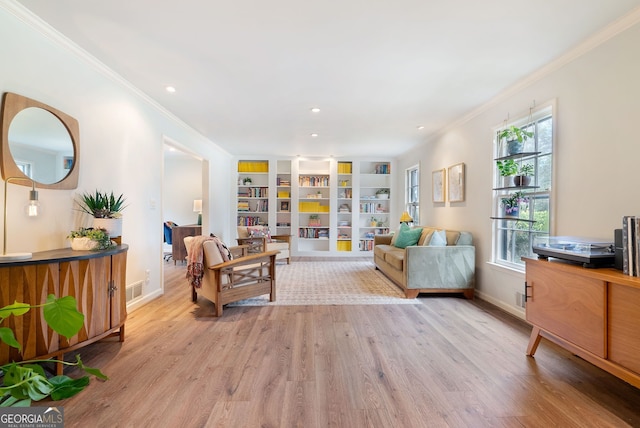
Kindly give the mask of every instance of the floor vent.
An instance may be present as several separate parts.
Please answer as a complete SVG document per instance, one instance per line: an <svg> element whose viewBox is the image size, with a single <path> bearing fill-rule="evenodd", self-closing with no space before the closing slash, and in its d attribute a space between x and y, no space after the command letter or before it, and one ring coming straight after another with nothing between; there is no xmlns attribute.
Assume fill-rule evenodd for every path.
<svg viewBox="0 0 640 428"><path fill-rule="evenodd" d="M129 302L138 298L142 296L143 281L138 281L126 287L126 302Z"/></svg>

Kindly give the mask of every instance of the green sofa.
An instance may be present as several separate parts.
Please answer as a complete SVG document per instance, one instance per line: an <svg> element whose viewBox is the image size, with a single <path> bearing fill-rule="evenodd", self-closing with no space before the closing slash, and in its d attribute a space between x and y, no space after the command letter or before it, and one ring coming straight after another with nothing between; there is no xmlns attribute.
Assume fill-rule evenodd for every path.
<svg viewBox="0 0 640 428"><path fill-rule="evenodd" d="M472 236L469 232L446 230L446 245L442 242L442 246L434 246L433 237L434 232L443 230L438 228L415 226L423 229L418 242L405 248L399 248L395 246L395 235L377 235L374 239L374 265L403 290L407 298L414 298L420 293L463 293L466 298L473 299L474 293L475 269L475 249L473 245Z"/></svg>

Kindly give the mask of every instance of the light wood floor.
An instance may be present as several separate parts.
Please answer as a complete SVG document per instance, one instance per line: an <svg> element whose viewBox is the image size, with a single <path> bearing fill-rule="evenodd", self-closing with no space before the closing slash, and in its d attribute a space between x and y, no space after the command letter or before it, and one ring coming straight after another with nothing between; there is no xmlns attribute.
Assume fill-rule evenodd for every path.
<svg viewBox="0 0 640 428"><path fill-rule="evenodd" d="M363 306L282 306L225 308L223 318L210 317L213 305L202 299L193 304L184 277L185 266L166 264L166 295L129 315L125 343L108 340L83 348L80 352L86 365L100 367L111 379L105 383L93 379L90 386L78 396L63 402L66 427L493 427L609 427L640 426L640 391L544 340L533 359L525 356L530 326L478 300L472 302L454 297L423 297L419 305Z"/></svg>

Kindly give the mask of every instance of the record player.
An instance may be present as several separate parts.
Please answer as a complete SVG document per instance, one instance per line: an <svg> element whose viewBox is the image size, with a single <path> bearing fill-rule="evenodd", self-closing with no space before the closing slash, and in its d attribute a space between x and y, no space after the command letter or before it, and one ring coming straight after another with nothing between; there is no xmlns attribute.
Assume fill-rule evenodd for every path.
<svg viewBox="0 0 640 428"><path fill-rule="evenodd" d="M613 266L615 257L614 244L615 243L597 239L565 236L551 236L547 237L540 237L534 238L533 251L541 259L555 258L576 263L580 263L587 268L592 268Z"/></svg>

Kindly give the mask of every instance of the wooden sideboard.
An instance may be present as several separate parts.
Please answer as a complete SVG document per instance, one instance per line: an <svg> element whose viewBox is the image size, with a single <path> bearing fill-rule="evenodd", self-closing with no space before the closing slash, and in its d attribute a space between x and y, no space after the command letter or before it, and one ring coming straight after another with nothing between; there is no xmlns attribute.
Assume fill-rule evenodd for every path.
<svg viewBox="0 0 640 428"><path fill-rule="evenodd" d="M188 236L196 236L201 235L202 231L202 225L187 225L183 226L176 226L172 228L172 256L175 265L177 261L185 261L187 254L186 248L184 242L184 238Z"/></svg>
<svg viewBox="0 0 640 428"><path fill-rule="evenodd" d="M2 326L12 328L23 348L21 353L16 349L0 342L0 364L36 358L52 358L62 359L64 353L75 350L101 339L114 335L119 336L120 341L124 341L124 324L127 316L126 307L126 269L127 245L119 245L112 249L101 251L74 251L69 248L34 253L32 259L24 260L0 262L0 308L15 301L36 305L44 303L50 293L57 297L74 296L78 304L78 310L84 314L84 324L76 335L68 339L60 336L49 327L44 320L42 310L32 310L19 317L7 317ZM57 363L57 372L61 375L63 366Z"/></svg>
<svg viewBox="0 0 640 428"><path fill-rule="evenodd" d="M526 354L533 357L542 336L549 339L584 359L635 386L640 388L640 304L640 278L624 275L621 271L610 268L590 269L559 261L539 260L524 258L526 266L526 318L533 326Z"/></svg>

